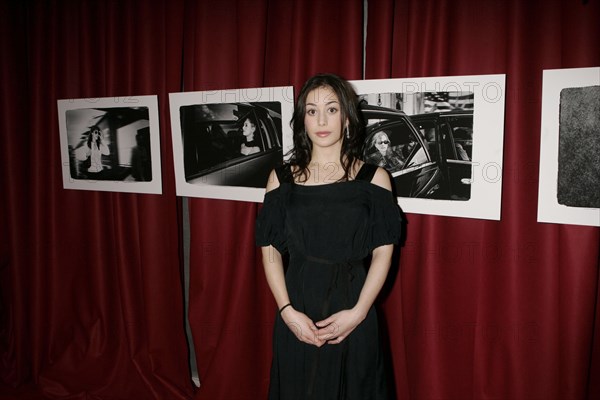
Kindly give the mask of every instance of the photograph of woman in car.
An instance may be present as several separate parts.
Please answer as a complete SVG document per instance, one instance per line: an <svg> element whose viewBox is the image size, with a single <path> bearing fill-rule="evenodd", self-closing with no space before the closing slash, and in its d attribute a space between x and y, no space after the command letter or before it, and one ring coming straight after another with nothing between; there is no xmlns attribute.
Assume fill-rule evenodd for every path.
<svg viewBox="0 0 600 400"><path fill-rule="evenodd" d="M378 93L361 95L360 109L366 122L365 160L384 168L391 174L397 197L424 198L440 200L467 201L471 198L472 166L471 153L473 137L473 92L420 92L416 93Z"/></svg>
<svg viewBox="0 0 600 400"><path fill-rule="evenodd" d="M366 161L389 170L394 170L402 168L406 157L404 156L402 146L392 146L388 133L385 131L379 131L370 140L366 154Z"/></svg>
<svg viewBox="0 0 600 400"><path fill-rule="evenodd" d="M260 102L248 103L233 103L193 104L179 107L185 181L194 185L213 185L239 187L264 188L271 170L282 162L282 139L281 104L277 102Z"/></svg>
<svg viewBox="0 0 600 400"><path fill-rule="evenodd" d="M239 146L239 152L243 155L248 155L257 153L261 151L257 137L255 137L255 132L257 135L257 126L256 122L252 120L250 116L244 118L244 121L242 126L240 135L236 139L242 143L236 143L236 146Z"/></svg>

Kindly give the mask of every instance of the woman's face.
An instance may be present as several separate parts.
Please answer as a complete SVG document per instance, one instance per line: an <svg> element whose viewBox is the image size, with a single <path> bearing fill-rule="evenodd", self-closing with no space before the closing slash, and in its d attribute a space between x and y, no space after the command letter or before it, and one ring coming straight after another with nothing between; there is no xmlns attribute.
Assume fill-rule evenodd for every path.
<svg viewBox="0 0 600 400"><path fill-rule="evenodd" d="M92 132L92 139L94 140L98 140L100 136L100 131L96 129L95 128Z"/></svg>
<svg viewBox="0 0 600 400"><path fill-rule="evenodd" d="M255 125L248 119L246 119L243 125L242 130L243 135L247 137L253 135L256 129Z"/></svg>
<svg viewBox="0 0 600 400"><path fill-rule="evenodd" d="M376 137L375 142L375 146L380 153L385 154L389 146L390 141L386 133L381 133Z"/></svg>
<svg viewBox="0 0 600 400"><path fill-rule="evenodd" d="M315 89L308 93L306 99L304 123L306 132L314 146L327 147L335 145L341 145L343 124L341 118L341 109L338 97L334 91L329 87L321 87Z"/></svg>

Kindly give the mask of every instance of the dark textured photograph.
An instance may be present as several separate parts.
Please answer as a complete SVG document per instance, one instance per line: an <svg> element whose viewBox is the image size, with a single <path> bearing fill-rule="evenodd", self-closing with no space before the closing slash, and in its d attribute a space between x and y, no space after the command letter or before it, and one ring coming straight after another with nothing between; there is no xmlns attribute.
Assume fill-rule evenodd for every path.
<svg viewBox="0 0 600 400"><path fill-rule="evenodd" d="M575 207L600 208L600 86L589 86L587 87L573 87L563 89L560 94L559 139L557 193L558 203L566 206Z"/></svg>
<svg viewBox="0 0 600 400"><path fill-rule="evenodd" d="M474 96L473 92L418 92L414 93L378 93L361 95L361 108L367 127L364 156L366 161L384 168L391 174L398 197L407 197L464 201L471 199L473 130Z"/></svg>

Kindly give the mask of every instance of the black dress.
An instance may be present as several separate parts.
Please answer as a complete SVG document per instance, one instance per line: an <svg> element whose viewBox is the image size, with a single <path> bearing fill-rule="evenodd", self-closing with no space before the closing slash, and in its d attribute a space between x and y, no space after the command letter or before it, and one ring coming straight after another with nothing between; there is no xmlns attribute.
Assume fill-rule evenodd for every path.
<svg viewBox="0 0 600 400"><path fill-rule="evenodd" d="M370 182L378 167L364 163L355 180L312 186L294 185L288 165L276 170L280 184L278 188L266 193L263 206L256 223L256 241L258 246L273 245L281 254L289 252L289 263L285 278L290 301L295 309L304 313L315 322L323 319L340 310L352 308L356 303L366 278L365 260L375 247L398 242L400 237L400 212L394 197L389 191ZM273 358L268 399L297 400L376 400L388 398L376 315L373 306L364 321L340 344L326 344L319 348L299 341L278 315L275 324L273 342Z"/></svg>

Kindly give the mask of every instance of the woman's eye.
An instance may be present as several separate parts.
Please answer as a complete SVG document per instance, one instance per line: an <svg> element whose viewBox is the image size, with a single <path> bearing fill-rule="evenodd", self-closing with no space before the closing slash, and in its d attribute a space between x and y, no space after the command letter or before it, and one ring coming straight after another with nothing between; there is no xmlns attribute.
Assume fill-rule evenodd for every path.
<svg viewBox="0 0 600 400"><path fill-rule="evenodd" d="M307 114L311 116L315 115L316 114L316 110L312 109L310 109L306 111Z"/></svg>
<svg viewBox="0 0 600 400"><path fill-rule="evenodd" d="M338 110L337 108L333 107L332 107L328 109L329 113L333 114L337 112Z"/></svg>

